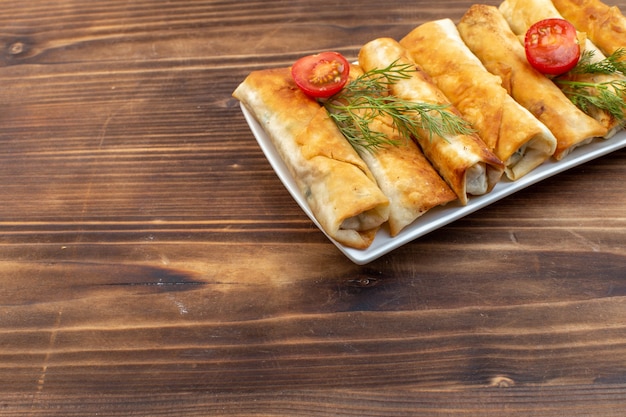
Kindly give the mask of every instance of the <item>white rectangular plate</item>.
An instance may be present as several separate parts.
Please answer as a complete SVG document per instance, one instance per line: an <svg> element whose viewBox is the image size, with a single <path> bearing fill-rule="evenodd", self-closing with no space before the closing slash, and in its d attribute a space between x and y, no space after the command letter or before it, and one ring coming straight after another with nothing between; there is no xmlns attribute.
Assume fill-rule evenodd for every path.
<svg viewBox="0 0 626 417"><path fill-rule="evenodd" d="M469 203L465 206L461 206L458 202L451 203L443 207L437 207L430 210L404 229L396 237L391 237L386 227L381 228L371 246L364 250L354 249L343 245L328 237L342 253L355 263L361 265L368 263L393 250L428 233L463 217L533 184L569 169L617 150L626 147L626 131L621 131L608 140L596 139L591 143L576 149L560 161L549 160L522 178L514 182L503 178L490 193L477 197L471 197ZM323 232L292 177L272 143L263 129L242 103L241 109L250 128L270 164L284 185L302 209L317 226Z"/></svg>

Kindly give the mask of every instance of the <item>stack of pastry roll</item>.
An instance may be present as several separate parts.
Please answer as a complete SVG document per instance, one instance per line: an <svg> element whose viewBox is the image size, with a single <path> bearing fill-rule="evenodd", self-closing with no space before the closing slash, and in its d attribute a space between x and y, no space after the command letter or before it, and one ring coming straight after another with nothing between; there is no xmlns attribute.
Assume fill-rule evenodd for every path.
<svg viewBox="0 0 626 417"><path fill-rule="evenodd" d="M541 20L552 18L565 19L555 7L552 0L504 0L499 7L499 10L502 14L511 28L518 36L523 37L532 24ZM622 126L622 119L617 118L606 111L594 107L590 107L588 114L598 121L607 129L607 133L601 137L606 139L612 137ZM572 80L593 83L609 83L613 81L618 81L623 82L626 78L620 74L575 74L571 73L564 76ZM583 32L578 38L582 38L584 43L581 43L581 50L592 52L592 61L597 62L602 60L606 57L602 52ZM615 93L620 93L614 90Z"/></svg>
<svg viewBox="0 0 626 417"><path fill-rule="evenodd" d="M463 42L454 23L449 18L426 23L416 28L399 42L411 53L412 58L429 74L436 84L463 116L467 120L471 123L487 146L505 163L505 173L510 180L517 180L550 158L556 149L556 139L549 129L528 111L513 99L502 86L501 78L488 72L482 64Z"/></svg>
<svg viewBox="0 0 626 417"><path fill-rule="evenodd" d="M469 195L480 195L488 193L500 179L504 170L504 164L486 146L476 134L448 134L444 137L429 131L423 131L415 139L430 162L452 189L463 205L467 204ZM403 100L449 106L449 110L460 116L460 114L424 71L413 61L408 52L399 42L390 38L380 38L369 42L362 47L359 53L359 64L366 71L386 68L395 63L399 65L407 65L415 69L408 78L398 80L389 86L390 94Z"/></svg>
<svg viewBox="0 0 626 417"><path fill-rule="evenodd" d="M600 123L577 108L551 80L533 68L526 59L524 48L504 17L496 7L487 5L477 4L470 7L460 21L457 28L464 42L490 72L501 77L504 86L512 97L548 127L558 141L553 157L559 161L575 148L590 142L595 138L607 135L607 128Z"/></svg>
<svg viewBox="0 0 626 417"><path fill-rule="evenodd" d="M386 69L394 64L415 69L389 85L389 94L404 100L440 106L468 121L477 134L446 133L441 135L423 128L415 138L402 138L391 120L380 114L370 121L370 129L383 133L391 143L372 150L353 147L331 119L325 107L296 87L289 68L254 71L234 90L233 96L241 101L262 127L289 171L315 218L328 236L345 246L364 249L371 245L378 231L386 222L393 237L431 208L457 200L464 206L471 196L489 193L505 172L510 180L519 179L552 156L559 161L572 150L598 137L609 137L622 125L601 111L588 115L574 105L551 79L534 69L527 61L521 37L535 21L557 17L568 19L580 30L588 33L592 41L585 40L585 47L593 52L596 61L626 45L626 20L617 8L611 8L596 0L504 0L500 7L478 4L472 5L456 26L450 19L431 21L416 28L399 42L390 38L378 38L364 45L359 52L359 65L351 65L352 80L368 71ZM607 79L603 75L591 80L599 83Z"/></svg>
<svg viewBox="0 0 626 417"><path fill-rule="evenodd" d="M254 71L234 90L233 96L242 102L264 129L295 181L315 217L323 229L330 237L347 246L362 249L366 248L372 243L379 228L389 218L389 200L379 188L370 170L328 116L326 110L315 100L302 93L292 79L289 68Z"/></svg>
<svg viewBox="0 0 626 417"><path fill-rule="evenodd" d="M611 55L618 49L626 47L626 18L617 7L608 5L599 0L553 0L553 4L563 17L571 23L580 31L585 32L597 47L600 48L605 55Z"/></svg>

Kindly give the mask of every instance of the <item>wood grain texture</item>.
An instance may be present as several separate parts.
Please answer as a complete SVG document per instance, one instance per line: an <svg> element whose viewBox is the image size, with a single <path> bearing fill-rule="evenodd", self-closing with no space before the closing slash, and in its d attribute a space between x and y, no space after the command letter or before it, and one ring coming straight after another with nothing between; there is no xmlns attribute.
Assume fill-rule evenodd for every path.
<svg viewBox="0 0 626 417"><path fill-rule="evenodd" d="M305 216L278 180L253 138L231 93L252 69L287 65L303 54L332 48L354 59L361 45L379 35L399 38L421 22L442 17L459 18L472 3L465 1L360 2L302 1L76 1L5 1L0 19L0 416L170 415L175 416L624 416L626 409L626 150L619 151L544 181L409 244L365 266L354 265L339 252ZM626 10L626 1L611 2Z"/></svg>

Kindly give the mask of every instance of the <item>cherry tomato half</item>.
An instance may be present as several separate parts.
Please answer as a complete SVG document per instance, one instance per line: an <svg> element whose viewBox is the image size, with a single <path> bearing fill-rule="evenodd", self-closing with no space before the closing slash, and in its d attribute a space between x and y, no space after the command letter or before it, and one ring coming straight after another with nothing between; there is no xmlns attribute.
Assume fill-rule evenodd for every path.
<svg viewBox="0 0 626 417"><path fill-rule="evenodd" d="M533 67L542 73L548 75L560 75L572 69L578 62L580 58L580 48L578 42L576 30L572 24L562 19L552 18L538 21L530 27L525 36L525 50L528 61Z"/></svg>
<svg viewBox="0 0 626 417"><path fill-rule="evenodd" d="M305 93L310 96L318 98L326 98L335 94L341 90L346 83L348 79L350 68L348 61L341 54L334 52L323 52L318 54L306 56L301 58L294 63L291 69L292 76L298 87Z"/></svg>

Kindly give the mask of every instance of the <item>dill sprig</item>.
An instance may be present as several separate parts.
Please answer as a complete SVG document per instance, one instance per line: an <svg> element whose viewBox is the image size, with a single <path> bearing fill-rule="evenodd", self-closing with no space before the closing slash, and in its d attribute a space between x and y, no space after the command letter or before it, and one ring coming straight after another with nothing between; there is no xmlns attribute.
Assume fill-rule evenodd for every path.
<svg viewBox="0 0 626 417"><path fill-rule="evenodd" d="M371 151L387 146L397 146L402 144L402 140L410 140L425 130L431 135L443 136L449 134L469 134L474 132L468 122L448 110L449 105L409 101L389 94L389 87L401 80L409 78L416 67L409 64L402 64L395 61L385 68L367 71L346 85L343 90L322 103L346 139L355 147ZM372 127L373 121L380 117L385 118L398 133L401 140L393 139Z"/></svg>
<svg viewBox="0 0 626 417"><path fill-rule="evenodd" d="M605 111L619 121L623 121L625 117L624 111L626 107L626 80L613 80L599 83L565 80L557 80L565 94L574 104L584 112L588 114L595 108Z"/></svg>
<svg viewBox="0 0 626 417"><path fill-rule="evenodd" d="M626 48L619 48L609 56L597 62L593 62L593 58L595 55L595 50L588 50L583 53L580 58L579 61L572 71L573 73L582 74L612 74L619 73L626 74L626 61L621 60L626 56Z"/></svg>
<svg viewBox="0 0 626 417"><path fill-rule="evenodd" d="M626 78L622 78L626 72L626 62L621 59L626 56L626 49L620 48L609 56L597 62L593 62L594 51L585 51L574 69L565 75L554 80L568 98L585 113L592 114L595 108L609 114L621 123L626 123ZM576 75L584 74L617 75L616 79L600 82L582 81L576 80Z"/></svg>

